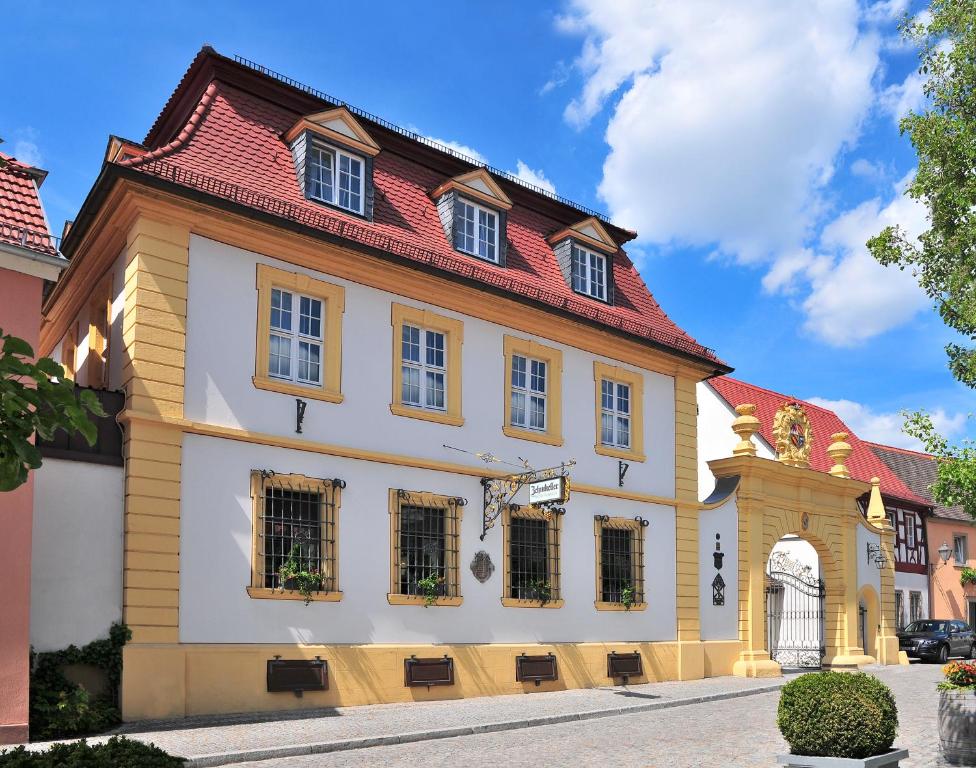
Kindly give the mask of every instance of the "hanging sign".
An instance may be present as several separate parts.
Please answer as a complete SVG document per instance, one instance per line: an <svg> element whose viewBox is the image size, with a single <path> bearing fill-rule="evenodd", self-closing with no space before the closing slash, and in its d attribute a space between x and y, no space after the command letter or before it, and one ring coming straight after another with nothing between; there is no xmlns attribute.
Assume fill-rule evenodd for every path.
<svg viewBox="0 0 976 768"><path fill-rule="evenodd" d="M555 477L531 482L528 487L529 493L529 504L534 505L550 503L565 503L567 500L567 490L566 479L563 475Z"/></svg>

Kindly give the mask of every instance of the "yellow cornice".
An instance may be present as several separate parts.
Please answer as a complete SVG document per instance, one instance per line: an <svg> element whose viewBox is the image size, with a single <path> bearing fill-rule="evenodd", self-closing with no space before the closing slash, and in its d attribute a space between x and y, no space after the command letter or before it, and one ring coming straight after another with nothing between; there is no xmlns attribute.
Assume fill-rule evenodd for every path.
<svg viewBox="0 0 976 768"><path fill-rule="evenodd" d="M119 180L109 193L46 305L39 348L42 355L50 353L90 294L94 283L102 276L125 246L125 236L135 218L144 216L187 227L191 233L306 268L454 311L660 374L700 381L714 374L714 366L685 359L607 329L598 328L526 303L516 297L504 296L359 251L343 245L325 243L321 240L125 180Z"/></svg>

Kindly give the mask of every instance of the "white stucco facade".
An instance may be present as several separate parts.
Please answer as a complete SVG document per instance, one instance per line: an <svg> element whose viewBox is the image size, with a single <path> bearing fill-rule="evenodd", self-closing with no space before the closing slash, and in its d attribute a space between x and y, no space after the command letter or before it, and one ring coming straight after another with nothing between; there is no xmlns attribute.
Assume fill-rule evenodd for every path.
<svg viewBox="0 0 976 768"><path fill-rule="evenodd" d="M122 619L122 598L123 472L121 467L49 458L35 473L30 635L31 645L38 651L59 650L70 644L81 645L106 636L110 625Z"/></svg>
<svg viewBox="0 0 976 768"><path fill-rule="evenodd" d="M699 517L699 598L702 640L734 640L738 638L739 605L738 600L738 519L735 493L715 508L703 510ZM720 574L725 584L723 605L716 605L713 600L713 580ZM716 544L720 545L723 554L721 570L715 567Z"/></svg>

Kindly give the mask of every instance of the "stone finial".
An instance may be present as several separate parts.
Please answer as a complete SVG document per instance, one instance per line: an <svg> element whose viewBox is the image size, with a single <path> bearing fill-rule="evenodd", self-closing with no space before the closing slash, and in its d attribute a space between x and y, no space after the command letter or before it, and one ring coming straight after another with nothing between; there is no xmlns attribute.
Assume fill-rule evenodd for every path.
<svg viewBox="0 0 976 768"><path fill-rule="evenodd" d="M872 477L870 482L872 486L867 511L867 517L870 522L877 524L884 524L888 521L881 495L880 486L880 481L878 477Z"/></svg>
<svg viewBox="0 0 976 768"><path fill-rule="evenodd" d="M832 459L834 463L829 472L832 476L846 479L850 479L850 473L844 463L847 458L852 454L852 446L847 442L848 434L844 432L840 432L831 435L831 442L826 451L827 455Z"/></svg>
<svg viewBox="0 0 976 768"><path fill-rule="evenodd" d="M732 427L733 432L739 437L740 441L733 450L733 456L757 456L756 446L752 441L752 436L760 429L760 420L754 415L757 407L753 404L739 404L735 409L738 416L733 422Z"/></svg>

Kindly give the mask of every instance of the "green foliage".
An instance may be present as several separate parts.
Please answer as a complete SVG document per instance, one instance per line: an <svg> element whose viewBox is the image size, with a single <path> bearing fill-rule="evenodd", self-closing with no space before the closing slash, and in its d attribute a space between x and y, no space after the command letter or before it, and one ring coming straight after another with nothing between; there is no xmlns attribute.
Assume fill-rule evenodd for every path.
<svg viewBox="0 0 976 768"><path fill-rule="evenodd" d="M620 602L624 605L625 609L629 611L632 606L634 605L636 592L632 586L628 585L621 590L621 598Z"/></svg>
<svg viewBox="0 0 976 768"><path fill-rule="evenodd" d="M969 567L965 567L961 570L960 577L960 582L962 586L971 585L976 585L976 568Z"/></svg>
<svg viewBox="0 0 976 768"><path fill-rule="evenodd" d="M30 440L35 433L48 440L59 429L81 433L91 445L96 439L96 428L86 414L105 415L94 393L84 390L77 396L73 382L65 377L64 369L50 358L42 358L33 363L34 351L28 343L10 335L4 335L0 328L0 462L0 492L12 490L26 482L29 471L41 466L41 454Z"/></svg>
<svg viewBox="0 0 976 768"><path fill-rule="evenodd" d="M531 594L534 595L534 599L539 600L543 606L552 600L552 588L550 583L544 579L538 579L530 582L528 586Z"/></svg>
<svg viewBox="0 0 976 768"><path fill-rule="evenodd" d="M288 560L283 563L279 569L279 582L283 593L286 589L286 582L291 582L296 590L302 595L306 606L311 602L313 591L321 590L324 580L322 574L315 568L310 569L304 568L300 562L300 545L296 542L290 551Z"/></svg>
<svg viewBox="0 0 976 768"><path fill-rule="evenodd" d="M937 463L937 479L930 489L933 499L939 504L947 507L959 505L971 516L976 517L976 445L970 440L964 440L960 446L952 445L936 431L930 417L922 412L902 414L906 417L904 431L922 442L927 452L935 456Z"/></svg>
<svg viewBox="0 0 976 768"><path fill-rule="evenodd" d="M800 676L783 686L778 709L777 725L795 755L862 759L889 751L897 734L898 718L894 698L889 688L875 678L864 673L818 672Z"/></svg>
<svg viewBox="0 0 976 768"><path fill-rule="evenodd" d="M110 627L108 638L97 640L80 648L73 645L61 651L40 653L33 656L30 684L30 729L34 739L53 739L101 732L118 724L122 720L114 698L121 680L122 664L122 648L131 637L131 632L124 624L116 623ZM65 677L62 670L66 666L76 664L90 665L105 671L109 692L101 696L94 696Z"/></svg>
<svg viewBox="0 0 976 768"><path fill-rule="evenodd" d="M901 133L909 135L918 156L918 169L905 194L927 207L930 228L915 240L899 226L890 226L866 243L873 256L882 264L911 268L924 291L933 300L944 322L970 340L976 340L976 203L976 93L976 22L972 0L932 0L929 14L902 23L903 36L919 47L920 73L925 79L923 87L928 107L919 113L911 112L900 122ZM976 387L976 348L952 344L945 347L953 376L970 387Z"/></svg>
<svg viewBox="0 0 976 768"><path fill-rule="evenodd" d="M441 587L444 582L443 578L432 574L417 581L417 585L424 599L424 606L428 607L435 604L441 590Z"/></svg>
<svg viewBox="0 0 976 768"><path fill-rule="evenodd" d="M172 756L152 744L145 744L122 737L115 736L103 744L88 745L84 740L77 743L59 743L42 752L29 752L22 746L10 751L0 752L0 768L181 768L186 761L182 758Z"/></svg>

